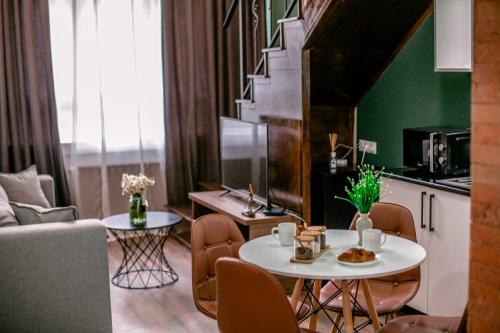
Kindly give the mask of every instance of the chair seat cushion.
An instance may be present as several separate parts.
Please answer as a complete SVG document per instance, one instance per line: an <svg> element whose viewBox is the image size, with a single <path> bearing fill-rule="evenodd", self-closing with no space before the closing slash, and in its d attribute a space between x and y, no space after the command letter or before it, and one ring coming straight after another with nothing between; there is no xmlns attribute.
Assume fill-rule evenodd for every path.
<svg viewBox="0 0 500 333"><path fill-rule="evenodd" d="M418 290L419 284L417 281L413 281L394 283L389 281L370 279L368 281L375 306L378 314L381 315L393 313L399 310L411 300ZM334 284L330 282L321 289L320 298L320 302L324 302L339 289ZM360 285L358 289L357 300L364 312L354 311L355 315L363 315L368 312L363 290ZM326 308L333 311L342 312L342 300L340 292L339 295L329 302ZM351 294L355 295L356 284L352 283ZM340 287L340 281L334 281L336 285Z"/></svg>
<svg viewBox="0 0 500 333"><path fill-rule="evenodd" d="M217 302L215 301L203 300L199 300L197 306L198 304L200 308L198 309L201 311L205 314L215 319L216 318L217 308Z"/></svg>
<svg viewBox="0 0 500 333"><path fill-rule="evenodd" d="M397 318L391 321L385 326L377 331L377 333L445 333L443 332L452 333L456 333L460 324L461 317L453 317L449 318L420 315L414 315L410 316L406 316Z"/></svg>
<svg viewBox="0 0 500 333"><path fill-rule="evenodd" d="M297 320L301 320L303 318L308 314L310 310L310 306L307 304L300 301L299 301L295 310ZM288 296L288 299L290 303L291 301L291 297Z"/></svg>

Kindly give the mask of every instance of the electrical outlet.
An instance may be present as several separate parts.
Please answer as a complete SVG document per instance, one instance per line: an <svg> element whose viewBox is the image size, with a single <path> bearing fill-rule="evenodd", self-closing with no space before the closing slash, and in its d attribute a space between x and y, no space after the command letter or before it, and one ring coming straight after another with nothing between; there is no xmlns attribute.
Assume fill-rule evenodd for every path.
<svg viewBox="0 0 500 333"><path fill-rule="evenodd" d="M375 154L377 154L377 143L373 141L363 140L359 140L359 151L364 152L366 147L366 153Z"/></svg>

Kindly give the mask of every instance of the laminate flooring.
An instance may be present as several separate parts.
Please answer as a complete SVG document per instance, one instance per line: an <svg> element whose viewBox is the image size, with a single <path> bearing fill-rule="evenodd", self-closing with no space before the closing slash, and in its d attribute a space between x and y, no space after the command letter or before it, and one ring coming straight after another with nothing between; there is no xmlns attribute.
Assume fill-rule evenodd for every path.
<svg viewBox="0 0 500 333"><path fill-rule="evenodd" d="M218 332L216 321L204 315L197 310L193 302L191 284L191 258L190 251L171 237L167 242L165 248L165 253L170 264L179 275L179 280L175 283L162 288L145 290L130 290L110 285L113 327L114 333L154 333L161 332L184 333L214 333ZM122 250L116 242L110 241L108 245L109 270L110 278L115 272L121 262ZM331 325L325 315L320 312L317 330L321 332L330 332ZM370 326L360 331L364 333L374 332Z"/></svg>

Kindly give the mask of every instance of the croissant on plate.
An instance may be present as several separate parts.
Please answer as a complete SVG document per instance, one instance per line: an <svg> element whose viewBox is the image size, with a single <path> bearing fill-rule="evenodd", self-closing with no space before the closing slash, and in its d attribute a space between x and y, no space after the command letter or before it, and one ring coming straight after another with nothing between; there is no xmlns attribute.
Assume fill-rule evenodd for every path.
<svg viewBox="0 0 500 333"><path fill-rule="evenodd" d="M359 248L350 248L338 256L338 260L341 261L354 263L358 263L370 261L375 259L375 254L374 252Z"/></svg>

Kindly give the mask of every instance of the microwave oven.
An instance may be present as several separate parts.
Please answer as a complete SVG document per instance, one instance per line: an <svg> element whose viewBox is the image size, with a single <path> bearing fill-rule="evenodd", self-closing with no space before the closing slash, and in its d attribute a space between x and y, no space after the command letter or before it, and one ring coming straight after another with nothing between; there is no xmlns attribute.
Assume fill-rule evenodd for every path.
<svg viewBox="0 0 500 333"><path fill-rule="evenodd" d="M417 168L430 173L437 174L455 176L469 174L470 168L470 129L438 126L440 127L431 127L403 129L403 164L408 167Z"/></svg>

